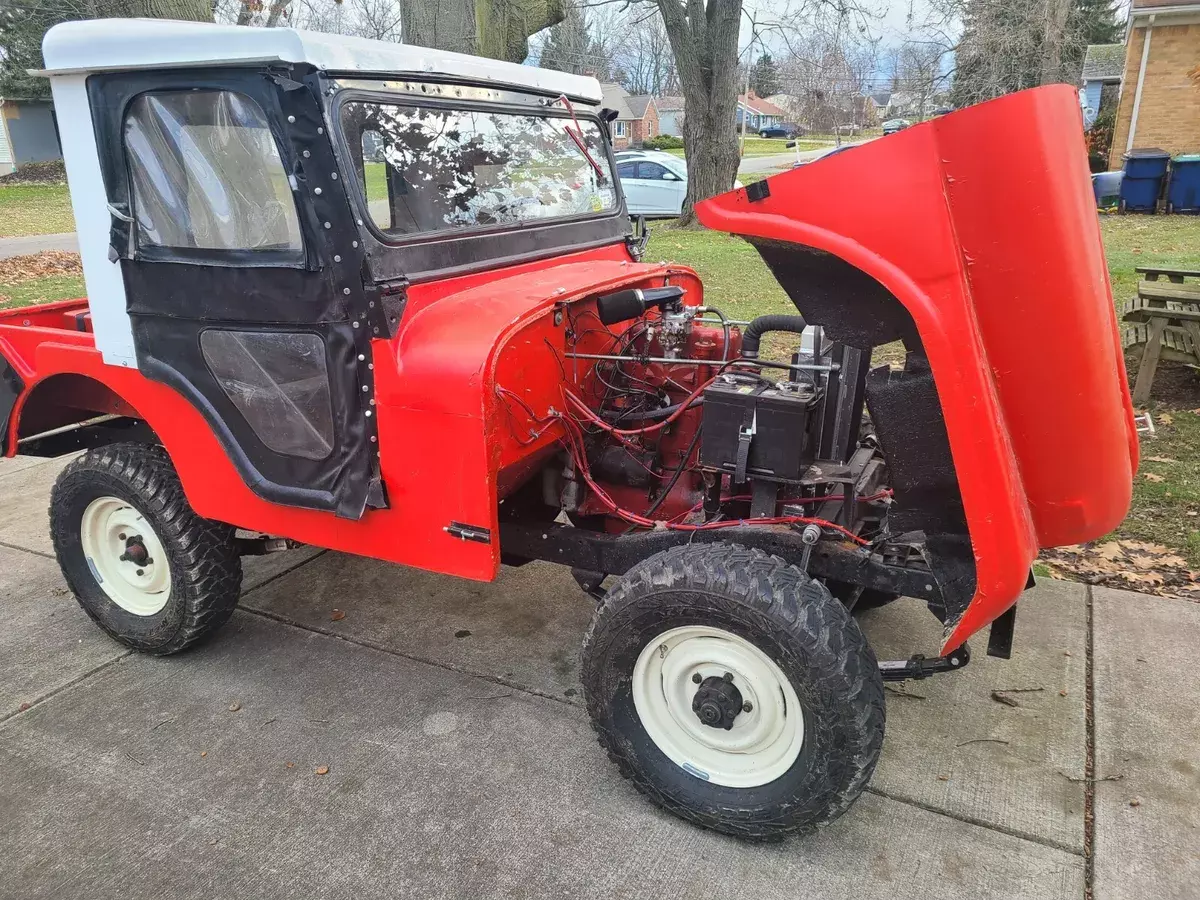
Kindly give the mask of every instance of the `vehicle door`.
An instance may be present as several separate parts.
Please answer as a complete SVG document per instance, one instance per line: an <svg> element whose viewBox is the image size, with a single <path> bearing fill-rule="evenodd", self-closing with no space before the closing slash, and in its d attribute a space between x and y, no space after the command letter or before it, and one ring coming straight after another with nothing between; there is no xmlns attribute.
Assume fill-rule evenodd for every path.
<svg viewBox="0 0 1200 900"><path fill-rule="evenodd" d="M647 213L666 215L679 215L686 193L686 181L665 166L651 160L638 160L637 165L637 173L633 183L637 185L644 198Z"/></svg>
<svg viewBox="0 0 1200 900"><path fill-rule="evenodd" d="M304 82L288 70L213 69L92 76L88 84L112 225L111 257L121 266L137 364L147 378L173 387L201 412L248 486L265 500L359 519L368 505L384 505L376 454L369 318L361 280L362 250L322 116L315 76Z"/></svg>
<svg viewBox="0 0 1200 900"><path fill-rule="evenodd" d="M650 193L647 188L638 178L638 160L629 160L618 163L616 170L626 201L627 209L630 214L648 214L654 211L650 206Z"/></svg>

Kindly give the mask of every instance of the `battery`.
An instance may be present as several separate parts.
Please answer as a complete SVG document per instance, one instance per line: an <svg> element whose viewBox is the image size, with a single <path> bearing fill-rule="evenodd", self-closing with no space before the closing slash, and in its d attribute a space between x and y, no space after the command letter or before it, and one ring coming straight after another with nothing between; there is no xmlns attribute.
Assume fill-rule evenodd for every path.
<svg viewBox="0 0 1200 900"><path fill-rule="evenodd" d="M734 475L735 484L751 476L768 480L798 481L816 457L818 419L816 412L819 396L804 384L797 389L781 389L770 384L742 379L728 381L720 379L705 390L700 461L702 466Z"/></svg>

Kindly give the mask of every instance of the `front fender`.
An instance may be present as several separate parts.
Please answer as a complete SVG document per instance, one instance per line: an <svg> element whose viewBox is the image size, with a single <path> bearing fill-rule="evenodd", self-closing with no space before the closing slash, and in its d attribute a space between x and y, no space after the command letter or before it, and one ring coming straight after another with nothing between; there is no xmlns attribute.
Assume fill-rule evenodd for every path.
<svg viewBox="0 0 1200 900"><path fill-rule="evenodd" d="M962 615L947 623L946 653L1011 607L1024 587L1037 549L1098 538L1120 523L1128 509L1138 452L1136 433L1082 137L1082 125L1075 91L1065 85L1023 92L948 115L767 180L766 195L752 201L744 188L701 203L696 210L704 225L744 236L811 247L838 257L882 285L910 316L934 376L975 560L976 592ZM783 283L801 308L806 285Z"/></svg>

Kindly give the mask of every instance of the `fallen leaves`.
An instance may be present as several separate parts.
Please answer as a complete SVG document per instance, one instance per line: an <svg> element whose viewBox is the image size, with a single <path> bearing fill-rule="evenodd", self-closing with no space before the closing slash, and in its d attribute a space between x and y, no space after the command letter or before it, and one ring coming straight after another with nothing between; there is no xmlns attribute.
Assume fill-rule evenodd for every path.
<svg viewBox="0 0 1200 900"><path fill-rule="evenodd" d="M241 709L241 705L238 701L234 701L228 705L228 711L232 712L236 712Z"/></svg>
<svg viewBox="0 0 1200 900"><path fill-rule="evenodd" d="M333 609L330 617L331 621L339 621L345 618L346 613L338 608Z"/></svg>
<svg viewBox="0 0 1200 900"><path fill-rule="evenodd" d="M1143 803L1142 798L1135 796L1128 801L1130 807L1138 807Z"/></svg>
<svg viewBox="0 0 1200 900"><path fill-rule="evenodd" d="M1165 481L1165 477L1164 476L1149 472L1144 472L1140 475L1149 482L1158 483Z"/></svg>
<svg viewBox="0 0 1200 900"><path fill-rule="evenodd" d="M50 276L81 275L82 271L79 253L63 251L44 251L39 253L0 259L0 283L14 284Z"/></svg>
<svg viewBox="0 0 1200 900"><path fill-rule="evenodd" d="M1169 425L1173 424L1174 419L1172 414L1168 413L1163 413L1159 414L1159 422L1165 425Z"/></svg>
<svg viewBox="0 0 1200 900"><path fill-rule="evenodd" d="M315 768L315 774L322 776L327 775L329 771L329 767L323 765Z"/></svg>
<svg viewBox="0 0 1200 900"><path fill-rule="evenodd" d="M1200 602L1200 573L1190 569L1186 559L1172 548L1145 541L1119 539L1094 544L1066 546L1043 551L1040 560L1053 578L1144 591Z"/></svg>

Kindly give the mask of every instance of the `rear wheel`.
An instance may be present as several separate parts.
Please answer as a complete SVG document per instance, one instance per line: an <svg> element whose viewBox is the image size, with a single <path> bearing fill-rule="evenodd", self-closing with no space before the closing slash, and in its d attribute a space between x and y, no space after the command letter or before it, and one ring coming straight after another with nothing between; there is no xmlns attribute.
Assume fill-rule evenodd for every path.
<svg viewBox="0 0 1200 900"><path fill-rule="evenodd" d="M676 547L643 561L619 580L600 607L584 642L582 676L589 712L601 743L624 776L658 805L695 824L747 839L768 840L810 830L840 816L862 792L876 764L884 732L884 698L877 662L854 620L824 586L776 557L733 544Z"/></svg>
<svg viewBox="0 0 1200 900"><path fill-rule="evenodd" d="M63 576L85 611L113 638L137 650L158 655L173 654L205 638L228 620L239 598L242 571L232 527L198 517L191 509L167 453L161 447L122 443L93 450L74 460L60 474L53 489L50 508L51 534Z"/></svg>

